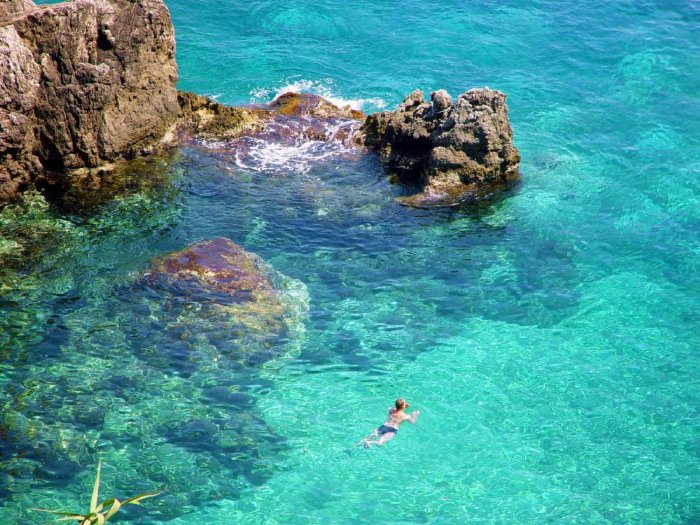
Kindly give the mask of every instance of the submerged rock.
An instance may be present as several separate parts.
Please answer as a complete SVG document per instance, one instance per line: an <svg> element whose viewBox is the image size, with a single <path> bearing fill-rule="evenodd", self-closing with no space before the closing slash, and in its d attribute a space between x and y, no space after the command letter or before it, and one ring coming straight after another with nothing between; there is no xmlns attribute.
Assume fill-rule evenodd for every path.
<svg viewBox="0 0 700 525"><path fill-rule="evenodd" d="M513 136L507 112L506 95L501 92L485 88L469 90L460 95L454 103L448 93L443 90L432 93L430 102L426 102L421 91L417 90L410 94L397 109L368 116L362 126L360 140L380 153L380 159L389 171L396 174L402 181L421 186L421 192L415 195L398 198L399 202L408 206L423 207L451 205L483 196L519 178L520 154L513 144Z"/></svg>
<svg viewBox="0 0 700 525"><path fill-rule="evenodd" d="M94 168L118 159L134 155L160 141L178 115L174 32L168 10L162 0L80 0L44 6L34 6L29 0L0 1L0 164L0 203L9 199L34 182L34 178L42 171L62 172L82 168Z"/></svg>
<svg viewBox="0 0 700 525"><path fill-rule="evenodd" d="M280 274L258 256L245 250L228 239L223 237L197 243L184 250L156 260L142 281L157 291L167 304L164 321L168 330L180 333L179 339L191 343L192 352L215 345L220 353L235 361L251 364L271 359L277 354L290 352L287 343L301 335L308 306L304 284Z"/></svg>

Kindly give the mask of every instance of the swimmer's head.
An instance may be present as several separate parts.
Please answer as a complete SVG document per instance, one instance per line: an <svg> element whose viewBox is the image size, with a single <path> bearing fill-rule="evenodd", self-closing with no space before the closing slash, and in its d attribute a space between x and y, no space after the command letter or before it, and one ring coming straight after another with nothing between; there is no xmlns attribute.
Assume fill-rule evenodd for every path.
<svg viewBox="0 0 700 525"><path fill-rule="evenodd" d="M410 406L403 398L399 398L395 401L395 405L397 410L401 410L409 407Z"/></svg>

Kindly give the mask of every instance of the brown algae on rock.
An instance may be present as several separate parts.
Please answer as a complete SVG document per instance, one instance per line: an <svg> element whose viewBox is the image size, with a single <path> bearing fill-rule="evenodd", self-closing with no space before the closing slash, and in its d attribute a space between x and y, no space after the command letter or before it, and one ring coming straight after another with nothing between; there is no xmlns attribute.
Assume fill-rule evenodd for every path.
<svg viewBox="0 0 700 525"><path fill-rule="evenodd" d="M223 237L197 243L181 251L157 259L143 278L144 284L176 299L169 323L183 327L194 333L210 333L213 329L219 334L225 333L224 339L236 342L235 347L257 361L256 353L264 354L278 348L280 340L293 343L296 348L304 331L304 322L308 309L308 294L304 285L277 272L260 257L245 250L227 238ZM283 352L290 353L289 345L282 344ZM246 360L246 355L232 358ZM230 350L223 348L224 354Z"/></svg>
<svg viewBox="0 0 700 525"><path fill-rule="evenodd" d="M232 106L226 106L208 98L189 92L178 91L178 102L180 107L179 126L191 130L194 134L202 136L229 137L239 136L244 133L249 133L262 128L265 122L269 117L268 113L254 108L244 108Z"/></svg>

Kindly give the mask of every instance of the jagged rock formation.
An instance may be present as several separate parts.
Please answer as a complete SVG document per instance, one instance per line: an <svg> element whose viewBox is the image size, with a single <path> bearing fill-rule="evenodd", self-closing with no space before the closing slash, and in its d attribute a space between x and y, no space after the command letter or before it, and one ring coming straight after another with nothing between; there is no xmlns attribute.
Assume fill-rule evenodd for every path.
<svg viewBox="0 0 700 525"><path fill-rule="evenodd" d="M178 113L174 32L167 7L162 0L82 0L37 7L28 0L0 0L0 204L34 182L41 172L54 172L97 167L120 158L132 156L159 141L174 122Z"/></svg>
<svg viewBox="0 0 700 525"><path fill-rule="evenodd" d="M460 95L454 103L447 92L443 90L432 93L430 102L426 102L421 91L417 90L410 94L396 110L378 113L367 117L361 129L361 139L367 145L379 151L381 160L387 169L404 182L421 185L420 194L398 198L402 204L419 207L453 205L472 198L478 198L519 178L520 153L513 145L513 136L507 113L505 94L487 88L470 90Z"/></svg>
<svg viewBox="0 0 700 525"><path fill-rule="evenodd" d="M35 6L31 0L0 0L0 18L4 18L7 17L28 11L33 10Z"/></svg>

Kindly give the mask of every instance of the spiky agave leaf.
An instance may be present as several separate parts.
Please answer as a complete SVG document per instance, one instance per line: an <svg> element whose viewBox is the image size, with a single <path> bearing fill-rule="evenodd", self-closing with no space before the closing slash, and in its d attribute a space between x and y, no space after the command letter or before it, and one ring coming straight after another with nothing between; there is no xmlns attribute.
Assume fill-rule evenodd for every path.
<svg viewBox="0 0 700 525"><path fill-rule="evenodd" d="M117 513L121 506L121 502L116 498L113 498L113 501L109 510L105 516L105 521L109 520L113 515Z"/></svg>
<svg viewBox="0 0 700 525"><path fill-rule="evenodd" d="M79 521L80 525L103 525L121 509L126 504L139 505L142 500L162 494L165 491L156 491L143 493L121 501L116 498L109 498L98 505L97 501L99 497L99 489L101 474L101 459L98 463L97 472L92 494L89 513L85 515L72 512L35 508L30 510L49 513L63 516L56 521L63 521L74 520Z"/></svg>
<svg viewBox="0 0 700 525"><path fill-rule="evenodd" d="M127 499L120 503L122 506L127 504L140 505L140 501L144 499L156 496L161 494L165 491L155 491L151 492L147 492Z"/></svg>
<svg viewBox="0 0 700 525"><path fill-rule="evenodd" d="M98 461L97 474L94 485L93 490L90 507L90 513L95 513L97 506L97 502L99 495L100 474L101 470L101 459Z"/></svg>

